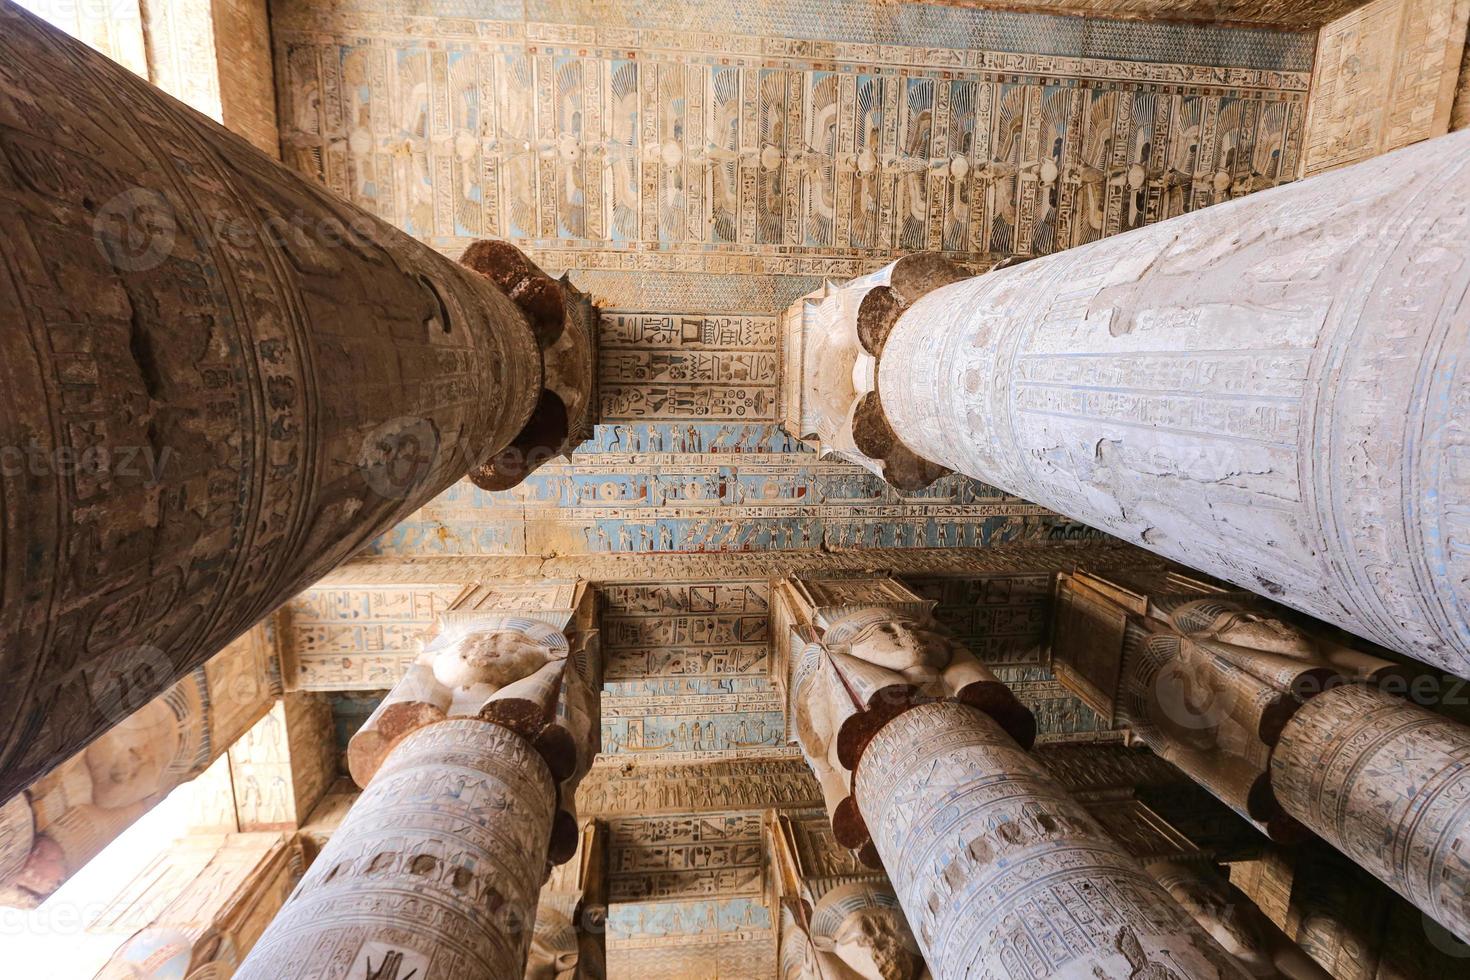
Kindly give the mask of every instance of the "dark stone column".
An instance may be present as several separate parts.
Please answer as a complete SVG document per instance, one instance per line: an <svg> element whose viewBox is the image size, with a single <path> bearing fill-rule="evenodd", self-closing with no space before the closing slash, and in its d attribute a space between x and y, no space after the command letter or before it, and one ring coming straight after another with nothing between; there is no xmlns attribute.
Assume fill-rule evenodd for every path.
<svg viewBox="0 0 1470 980"><path fill-rule="evenodd" d="M580 420L534 424L538 406L575 412L586 400L545 394L543 351L581 333L556 327L555 283L533 282L539 270L517 269L498 287L295 174L81 44L7 3L0 4L0 392L0 677L0 800L9 797L150 700L285 600L473 469L524 475L501 457L506 447L540 448Z"/></svg>

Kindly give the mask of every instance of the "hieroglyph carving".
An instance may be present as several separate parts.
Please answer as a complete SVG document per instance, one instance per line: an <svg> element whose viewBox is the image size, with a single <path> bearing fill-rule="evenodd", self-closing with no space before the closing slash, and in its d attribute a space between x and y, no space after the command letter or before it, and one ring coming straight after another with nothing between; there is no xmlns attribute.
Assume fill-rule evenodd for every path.
<svg viewBox="0 0 1470 980"><path fill-rule="evenodd" d="M1470 284L1470 134L1456 133L1314 178L932 291L903 313L889 335L877 368L885 413L901 442L922 456L1454 673L1470 675L1470 588L1470 361L1455 356L1470 340L1462 299Z"/></svg>
<svg viewBox="0 0 1470 980"><path fill-rule="evenodd" d="M547 848L556 802L556 786L545 762L523 737L503 727L474 719L455 719L411 732L393 751L236 976L244 980L279 980L282 976L350 980L393 976L400 980L460 980L467 977L521 977L530 945L538 892L547 870Z"/></svg>
<svg viewBox="0 0 1470 980"><path fill-rule="evenodd" d="M1154 977L1163 980L1241 980L1248 976L1103 830L1079 803L1067 796L990 717L969 705L943 701L918 706L890 721L870 742L855 775L854 788L859 806L926 959L937 980Z"/></svg>
<svg viewBox="0 0 1470 980"><path fill-rule="evenodd" d="M0 416L6 600L0 618L0 667L8 681L0 695L0 798L8 798L118 721L117 700L136 706L163 691L259 619L507 444L526 425L540 395L541 361L527 317L494 285L273 162L137 77L5 1L0 9L0 246L6 258L0 280L6 398Z"/></svg>
<svg viewBox="0 0 1470 980"><path fill-rule="evenodd" d="M1463 843L1470 838L1470 728L1367 686L1345 685L1308 702L1286 725L1271 762L1272 788L1286 811L1462 940L1470 943L1470 855Z"/></svg>
<svg viewBox="0 0 1470 980"><path fill-rule="evenodd" d="M1449 131L1470 12L1470 0L1374 0L1325 26L1321 31L1304 136L1302 171L1307 176L1376 156Z"/></svg>

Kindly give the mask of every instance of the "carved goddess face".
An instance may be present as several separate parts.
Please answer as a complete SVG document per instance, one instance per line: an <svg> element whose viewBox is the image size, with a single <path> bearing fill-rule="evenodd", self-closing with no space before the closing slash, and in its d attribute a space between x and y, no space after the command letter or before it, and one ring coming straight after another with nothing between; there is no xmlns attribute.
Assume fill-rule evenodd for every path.
<svg viewBox="0 0 1470 980"><path fill-rule="evenodd" d="M830 941L830 949L856 976L868 980L917 980L923 973L924 965L908 928L897 910L877 907L857 909L847 917Z"/></svg>
<svg viewBox="0 0 1470 980"><path fill-rule="evenodd" d="M883 621L869 626L855 637L850 648L853 655L875 665L906 674L936 675L950 664L953 654L951 646L947 638L927 630L919 629L913 624L900 621Z"/></svg>
<svg viewBox="0 0 1470 980"><path fill-rule="evenodd" d="M453 689L487 685L499 688L531 675L547 663L565 656L565 651L556 650L519 632L499 631L470 633L436 655L433 664L434 677L441 683Z"/></svg>
<svg viewBox="0 0 1470 980"><path fill-rule="evenodd" d="M164 701L155 700L113 728L87 748L84 758L92 780L93 803L100 808L111 809L131 805L172 786L165 784L167 769L179 746L181 737L176 719Z"/></svg>
<svg viewBox="0 0 1470 980"><path fill-rule="evenodd" d="M574 927L566 916L552 909L542 907L537 909L537 917L524 980L571 980L575 975L579 957L577 937Z"/></svg>

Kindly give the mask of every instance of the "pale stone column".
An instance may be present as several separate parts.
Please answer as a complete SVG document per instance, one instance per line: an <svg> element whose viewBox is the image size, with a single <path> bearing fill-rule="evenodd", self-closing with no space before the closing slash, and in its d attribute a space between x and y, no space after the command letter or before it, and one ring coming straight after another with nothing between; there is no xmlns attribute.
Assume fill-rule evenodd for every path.
<svg viewBox="0 0 1470 980"><path fill-rule="evenodd" d="M946 701L919 705L890 721L869 743L855 773L853 792L934 977L1056 978L1176 976L1199 980L1249 977L1139 865L985 713L967 705Z"/></svg>
<svg viewBox="0 0 1470 980"><path fill-rule="evenodd" d="M524 261L495 283L455 263L266 157L114 63L3 0L0 11L0 288L0 499L5 522L0 581L0 801L9 798L176 681L276 607L475 468L503 485L558 448L557 439L578 425L592 379L568 349L586 332L570 323L584 307ZM573 397L542 383L581 382Z"/></svg>
<svg viewBox="0 0 1470 980"><path fill-rule="evenodd" d="M1470 728L1372 688L1355 685L1333 689L1306 703L1287 724L1271 760L1272 787L1287 812L1460 938L1470 942L1470 806Z"/></svg>
<svg viewBox="0 0 1470 980"><path fill-rule="evenodd" d="M874 393L897 440L918 456L986 482L1462 676L1470 676L1470 362L1470 134L1460 132L1344 169L930 291L898 310L868 349L879 358Z"/></svg>
<svg viewBox="0 0 1470 980"><path fill-rule="evenodd" d="M496 724L471 718L439 722L411 733L394 748L348 816L236 975L239 980L277 980L284 977L310 977L322 980L413 975L415 980L521 977L531 940L538 893L545 876L557 792L550 768L523 737Z"/></svg>

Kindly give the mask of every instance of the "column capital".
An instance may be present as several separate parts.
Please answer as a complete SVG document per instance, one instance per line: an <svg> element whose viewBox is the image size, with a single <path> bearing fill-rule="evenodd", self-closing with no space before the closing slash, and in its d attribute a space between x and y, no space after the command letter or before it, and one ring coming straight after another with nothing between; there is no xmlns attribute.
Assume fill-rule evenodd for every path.
<svg viewBox="0 0 1470 980"><path fill-rule="evenodd" d="M596 590L583 581L543 582L569 598L566 609L518 608L523 592L486 583L469 584L440 619L438 636L426 645L408 671L349 742L347 763L354 780L365 789L396 745L413 731L452 719L473 718L502 727L521 736L543 760L558 783L558 804L550 853L553 864L569 860L581 835L575 809L575 791L600 748L600 698L602 670Z"/></svg>
<svg viewBox="0 0 1470 980"><path fill-rule="evenodd" d="M781 417L785 430L823 455L835 455L860 465L901 490L919 490L949 472L908 449L896 436L884 413L878 386L878 364L888 335L902 311L928 292L968 276L963 269L938 254L922 253L903 257L875 272L840 284L830 283L796 301L783 316L784 385L781 394Z"/></svg>
<svg viewBox="0 0 1470 980"><path fill-rule="evenodd" d="M1357 641L1224 584L1177 570L1153 570L1103 575L1082 570L1057 575L1054 591L1054 623L1045 661L1059 680L1113 726L1123 728L1161 757L1173 763L1273 839L1289 843L1304 838L1303 827L1284 812L1273 789L1268 761L1285 725L1304 703L1338 686L1354 682L1411 688L1414 670L1349 644Z"/></svg>
<svg viewBox="0 0 1470 980"><path fill-rule="evenodd" d="M786 692L791 739L799 745L819 782L839 843L859 851L868 863L877 867L877 856L852 794L852 775L872 736L892 719L919 704L950 699L983 710L1028 748L1035 736L1035 718L979 660L932 617L932 605L892 578L852 579L795 578L781 581L773 592L772 612L777 680Z"/></svg>
<svg viewBox="0 0 1470 980"><path fill-rule="evenodd" d="M489 279L519 307L529 320L540 356L541 392L511 443L472 470L469 478L482 489L493 491L509 489L552 458L570 453L577 445L591 437L598 418L597 378L598 362L597 311L589 296L576 288L567 276L554 280L511 243L483 239L467 247L459 262Z"/></svg>

